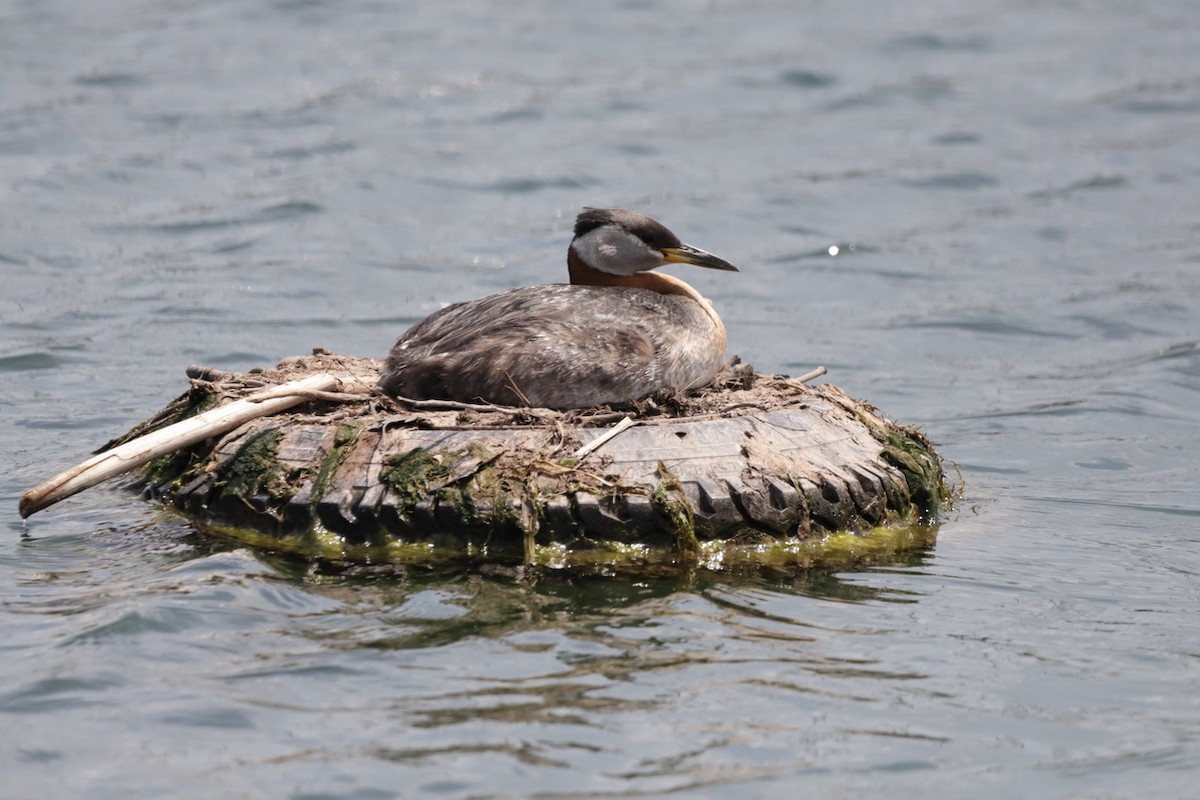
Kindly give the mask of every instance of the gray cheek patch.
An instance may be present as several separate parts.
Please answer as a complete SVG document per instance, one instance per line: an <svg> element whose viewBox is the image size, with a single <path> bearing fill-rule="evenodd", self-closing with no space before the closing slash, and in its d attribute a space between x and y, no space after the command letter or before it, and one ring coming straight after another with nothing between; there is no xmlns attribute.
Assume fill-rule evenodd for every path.
<svg viewBox="0 0 1200 800"><path fill-rule="evenodd" d="M572 245L579 257L588 265L601 271L613 274L627 275L656 268L666 262L661 253L643 242L639 238L616 226L605 225L588 232L574 241Z"/></svg>

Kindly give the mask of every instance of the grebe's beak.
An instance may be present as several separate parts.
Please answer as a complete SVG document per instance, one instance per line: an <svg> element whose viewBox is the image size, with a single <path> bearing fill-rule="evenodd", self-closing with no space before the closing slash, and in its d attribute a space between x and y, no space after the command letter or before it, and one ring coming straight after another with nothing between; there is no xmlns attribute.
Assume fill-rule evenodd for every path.
<svg viewBox="0 0 1200 800"><path fill-rule="evenodd" d="M679 247L669 247L660 249L667 263L678 263L689 264L701 267L729 271L740 271L736 266L706 251L682 243Z"/></svg>

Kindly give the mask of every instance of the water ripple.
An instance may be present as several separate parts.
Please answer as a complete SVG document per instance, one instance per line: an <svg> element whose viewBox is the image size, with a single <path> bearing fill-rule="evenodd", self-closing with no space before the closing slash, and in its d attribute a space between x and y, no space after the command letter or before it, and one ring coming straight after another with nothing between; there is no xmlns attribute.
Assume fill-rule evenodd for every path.
<svg viewBox="0 0 1200 800"><path fill-rule="evenodd" d="M322 156L334 155L354 151L357 146L351 141L340 139L333 139L316 144L307 146L292 146L268 151L263 154L262 158L290 160L302 160Z"/></svg>
<svg viewBox="0 0 1200 800"><path fill-rule="evenodd" d="M803 89L812 89L825 88L837 84L837 77L830 73L818 71L801 69L790 69L782 72L779 76L779 80L787 85Z"/></svg>
<svg viewBox="0 0 1200 800"><path fill-rule="evenodd" d="M907 106L911 104L930 105L949 99L954 93L952 83L948 80L925 77L920 77L901 85L881 85L825 103L822 110L827 113L841 112L856 109L869 109L894 105Z"/></svg>
<svg viewBox="0 0 1200 800"><path fill-rule="evenodd" d="M1111 175L1099 175L1073 182L1061 187L1039 190L1027 193L1028 197L1037 199L1060 198L1069 196L1077 192L1104 189L1125 188L1130 184L1125 176L1113 174Z"/></svg>
<svg viewBox="0 0 1200 800"><path fill-rule="evenodd" d="M54 677L37 679L0 694L0 713L13 714L23 714L40 713L107 704L112 702L110 690L120 687L125 683L114 676L101 676L88 678L62 678Z"/></svg>
<svg viewBox="0 0 1200 800"><path fill-rule="evenodd" d="M973 171L966 171L932 175L928 177L908 179L899 181L904 185L916 188L962 190L974 190L999 185L1000 181L992 175Z"/></svg>
<svg viewBox="0 0 1200 800"><path fill-rule="evenodd" d="M887 44L888 48L900 50L964 52L975 53L987 50L992 44L986 36L969 34L955 35L928 33L917 33L893 38Z"/></svg>
<svg viewBox="0 0 1200 800"><path fill-rule="evenodd" d="M205 217L158 223L109 225L105 227L110 231L119 232L137 231L176 236L186 234L207 232L229 228L292 220L323 213L325 209L318 204L305 201L290 201L269 206L234 217Z"/></svg>
<svg viewBox="0 0 1200 800"><path fill-rule="evenodd" d="M890 326L914 329L938 329L961 330L975 333L1006 337L1027 337L1071 340L1079 338L1077 335L1019 324L993 317L989 318L981 317L968 319L916 320L897 321Z"/></svg>
<svg viewBox="0 0 1200 800"><path fill-rule="evenodd" d="M77 77L75 83L88 87L125 88L135 86L145 83L144 76L132 73L116 72L94 73Z"/></svg>
<svg viewBox="0 0 1200 800"><path fill-rule="evenodd" d="M33 370L50 370L57 369L70 361L55 354L43 351L36 351L20 354L0 357L0 372L21 372Z"/></svg>
<svg viewBox="0 0 1200 800"><path fill-rule="evenodd" d="M424 181L433 186L506 194L529 194L546 190L581 189L599 185L600 181L585 175L574 175L542 178L528 177L515 177L480 183L428 178Z"/></svg>

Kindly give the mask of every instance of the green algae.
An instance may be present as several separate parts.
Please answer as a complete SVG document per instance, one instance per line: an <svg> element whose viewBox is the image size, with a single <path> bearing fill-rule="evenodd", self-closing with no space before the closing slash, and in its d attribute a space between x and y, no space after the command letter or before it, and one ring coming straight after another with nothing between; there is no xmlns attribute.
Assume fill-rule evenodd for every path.
<svg viewBox="0 0 1200 800"><path fill-rule="evenodd" d="M184 448L151 460L143 469L143 474L145 481L154 486L163 486L168 484L187 473L193 465L195 454L191 448Z"/></svg>
<svg viewBox="0 0 1200 800"><path fill-rule="evenodd" d="M397 512L403 519L410 520L418 504L431 501L441 519L453 519L466 538L469 531L484 536L483 543L507 541L504 534L519 534L522 539L522 550L528 555L534 545L544 504L543 489L539 483L540 473L504 466L499 457L481 445L473 445L464 451L415 449L387 458L379 480L388 486L395 498Z"/></svg>
<svg viewBox="0 0 1200 800"><path fill-rule="evenodd" d="M677 477L668 470L660 460L658 464L658 480L650 496L651 504L664 521L668 530L674 538L678 552L683 558L695 559L700 554L700 543L696 534L694 513Z"/></svg>
<svg viewBox="0 0 1200 800"><path fill-rule="evenodd" d="M284 484L277 459L278 446L281 433L280 429L271 427L263 429L249 436L235 454L223 465L216 486L222 498L233 497L244 501L266 489L273 497L283 490Z"/></svg>
<svg viewBox="0 0 1200 800"><path fill-rule="evenodd" d="M309 503L314 519L316 519L316 507L327 492L332 480L338 469L348 456L358 440L363 426L355 424L343 424L336 429L330 453L324 459L313 480Z"/></svg>
<svg viewBox="0 0 1200 800"><path fill-rule="evenodd" d="M421 447L389 457L380 473L380 479L396 494L398 510L403 517L409 515L419 502L431 496L430 484L442 481L449 476L451 462L461 454L450 452L434 452ZM460 510L465 504L465 498L460 498Z"/></svg>
<svg viewBox="0 0 1200 800"><path fill-rule="evenodd" d="M884 445L880 457L901 472L908 487L909 502L919 510L921 518L927 520L936 519L942 510L942 504L951 498L940 459L929 440L918 429L902 426L894 426L888 429L872 428L872 434Z"/></svg>
<svg viewBox="0 0 1200 800"><path fill-rule="evenodd" d="M912 565L936 541L938 526L918 524L876 528L863 532L844 532L806 538L792 537L769 539L737 533L727 538L701 541L694 557L640 543L602 542L533 544L525 558L509 549L499 551L486 545L447 548L431 542L390 542L382 544L354 544L324 529L280 536L249 528L202 523L203 530L245 545L313 560L334 571L372 564L380 569L418 567L424 572L456 572L485 565L535 570L522 574L532 577L540 573L564 576L648 576L712 574L797 574L877 567Z"/></svg>
<svg viewBox="0 0 1200 800"><path fill-rule="evenodd" d="M933 444L925 434L915 427L895 423L880 417L872 406L851 399L834 386L836 394L832 399L866 427L872 436L883 446L880 455L881 460L896 468L903 476L908 489L906 497L901 490L896 498L889 498L889 518L894 511L903 519L908 519L913 507L917 510L919 519L927 522L937 519L945 503L949 503L953 494L946 481L941 457L936 453Z"/></svg>
<svg viewBox="0 0 1200 800"><path fill-rule="evenodd" d="M736 532L731 537L701 541L693 558L644 544L608 542L585 548L574 548L562 543L539 546L532 564L542 568L572 572L615 574L650 572L660 573L699 570L713 573L775 571L839 570L872 566L907 564L936 541L937 525L912 524L899 526L882 526L863 532L840 532L823 536L774 538L758 536L754 531Z"/></svg>

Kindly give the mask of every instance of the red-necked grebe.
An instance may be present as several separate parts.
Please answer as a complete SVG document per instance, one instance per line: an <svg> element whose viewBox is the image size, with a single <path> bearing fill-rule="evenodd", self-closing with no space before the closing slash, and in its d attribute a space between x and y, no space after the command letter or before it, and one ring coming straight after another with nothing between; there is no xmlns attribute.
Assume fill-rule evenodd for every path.
<svg viewBox="0 0 1200 800"><path fill-rule="evenodd" d="M738 268L717 256L686 244L656 220L630 210L586 208L577 218L567 260L570 284L538 285L507 290L439 310L403 334L389 353L379 383L387 394L414 399L436 399L556 408L577 408L638 400L664 388L685 390L709 384L725 360L726 332L711 304L686 282L651 270L668 263L681 263L736 272Z"/></svg>

